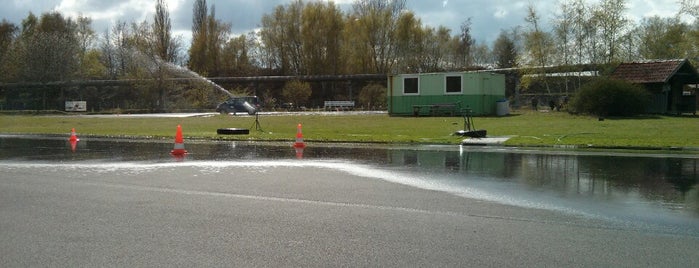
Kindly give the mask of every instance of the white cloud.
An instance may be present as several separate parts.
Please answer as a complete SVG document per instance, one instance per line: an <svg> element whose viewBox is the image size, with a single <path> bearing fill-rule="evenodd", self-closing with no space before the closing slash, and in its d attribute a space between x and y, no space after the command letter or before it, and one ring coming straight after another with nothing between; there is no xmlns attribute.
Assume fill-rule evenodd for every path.
<svg viewBox="0 0 699 268"><path fill-rule="evenodd" d="M637 1L632 1L628 6L629 10L629 17L637 22L644 18L649 18L654 16L665 17L671 17L675 16L679 12L680 6L676 0L639 0Z"/></svg>
<svg viewBox="0 0 699 268"><path fill-rule="evenodd" d="M155 1L151 0L106 1L92 0L63 0L54 2L58 2L53 10L61 12L64 15L71 17L76 17L80 15L92 18L95 21L103 20L113 22L119 20L129 22L133 21L138 22L150 19L153 15L155 11ZM171 20L176 12L184 6L185 0L166 0L165 2L170 13ZM43 9L42 13L47 11Z"/></svg>
<svg viewBox="0 0 699 268"><path fill-rule="evenodd" d="M536 6L542 22L549 23L556 12L557 1L504 0L412 0L407 2L408 7L427 25L431 27L444 26L451 29L453 34L458 33L460 24L468 18L472 18L472 33L479 42L491 43L502 29L506 30L524 24L527 4L532 3ZM67 16L74 17L80 15L92 18L95 31L99 33L106 31L118 21L130 22L152 21L155 5L155 0L130 0L114 1L92 0L43 0L39 1L21 0L0 0L0 18L18 24L31 12L37 15L54 10L58 11ZM258 28L263 15L273 12L275 6L288 4L296 0L207 0L207 5L216 7L216 17L223 22L231 23L234 34L244 34ZM676 0L628 0L628 17L637 22L642 18L656 15L664 17L674 16L680 8ZM173 25L173 32L186 35L191 28L193 0L166 0ZM356 0L334 0L333 2L344 10L349 12L351 4ZM588 4L597 3L601 0L586 0ZM305 0L306 2L320 0Z"/></svg>
<svg viewBox="0 0 699 268"><path fill-rule="evenodd" d="M497 8L494 14L493 15L495 18L502 19L506 18L509 13L505 8Z"/></svg>

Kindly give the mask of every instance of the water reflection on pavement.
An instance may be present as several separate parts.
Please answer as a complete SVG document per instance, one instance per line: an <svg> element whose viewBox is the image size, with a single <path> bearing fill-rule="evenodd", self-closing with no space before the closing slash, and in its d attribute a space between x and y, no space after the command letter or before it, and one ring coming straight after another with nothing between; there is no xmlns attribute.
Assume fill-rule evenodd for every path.
<svg viewBox="0 0 699 268"><path fill-rule="evenodd" d="M112 165L139 163L133 167L183 162L188 166L201 166L201 168L247 166L276 162L285 165L307 165L312 168L331 168L361 176L379 179L419 188L444 192L459 196L509 205L558 211L617 222L624 225L653 226L675 232L699 235L699 192L697 185L699 175L699 157L692 155L595 154L591 153L550 152L510 149L492 149L479 147L335 144L312 144L300 151L290 147L291 143L229 142L204 142L188 141L186 145L189 153L184 159L175 159L167 153L172 149L171 141L93 139L82 139L72 151L66 138L0 136L0 166L21 163L38 163L52 165L97 165L108 163Z"/></svg>

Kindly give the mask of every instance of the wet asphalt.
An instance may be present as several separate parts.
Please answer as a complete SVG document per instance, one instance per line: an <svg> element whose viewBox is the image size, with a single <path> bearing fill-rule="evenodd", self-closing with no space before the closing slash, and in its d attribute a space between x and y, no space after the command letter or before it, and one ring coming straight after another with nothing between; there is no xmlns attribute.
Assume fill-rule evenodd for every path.
<svg viewBox="0 0 699 268"><path fill-rule="evenodd" d="M354 267L358 266L419 267L699 267L699 237L636 228L554 211L516 207L460 197L441 192L421 189L364 176L354 166L312 161L285 160L256 163L222 165L208 162L140 163L119 163L98 162L78 165L28 162L0 163L0 267L140 267L144 266L289 267Z"/></svg>

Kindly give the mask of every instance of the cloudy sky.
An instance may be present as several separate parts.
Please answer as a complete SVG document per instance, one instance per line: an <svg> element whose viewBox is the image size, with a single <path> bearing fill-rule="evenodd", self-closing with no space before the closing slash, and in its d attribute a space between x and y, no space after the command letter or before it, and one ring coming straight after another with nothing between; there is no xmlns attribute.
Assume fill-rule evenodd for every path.
<svg viewBox="0 0 699 268"><path fill-rule="evenodd" d="M541 1L523 0L407 0L408 7L422 20L423 24L435 27L442 25L452 29L452 34L457 34L461 23L468 18L472 17L472 34L478 42L493 43L501 29L510 29L519 25L523 25L528 3L534 3L543 21L550 21L556 12L557 2L567 0L545 0ZM93 27L98 33L102 33L111 27L117 21L131 22L152 21L156 0L119 0L115 1L91 0L0 0L0 18L18 24L31 12L37 15L51 11L58 11L67 16L76 16L80 14L93 19ZM246 33L259 27L262 15L271 13L275 6L289 3L294 0L207 0L208 6L215 5L217 19L232 24L234 34ZM674 16L679 8L678 0L628 0L628 17L636 22L644 17L658 15L664 17ZM191 38L192 9L194 0L166 0L173 25L173 31L187 41ZM333 1L344 10L349 11L354 0L338 0ZM595 4L599 0L586 0Z"/></svg>

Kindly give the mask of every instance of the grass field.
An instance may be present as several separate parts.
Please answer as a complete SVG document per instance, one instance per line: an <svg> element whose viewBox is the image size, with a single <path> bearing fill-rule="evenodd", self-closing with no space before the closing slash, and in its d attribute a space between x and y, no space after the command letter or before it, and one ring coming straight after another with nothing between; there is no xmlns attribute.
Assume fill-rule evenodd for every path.
<svg viewBox="0 0 699 268"><path fill-rule="evenodd" d="M261 132L255 129L255 118L247 116L221 116L179 118L97 117L51 115L0 115L0 133L14 133L67 135L73 127L81 136L159 138L173 138L178 124L182 126L185 139L220 139L274 141L294 141L297 124L302 123L304 140L308 142L367 142L400 143L458 144L463 138L452 134L456 131L463 129L463 119L459 117L390 117L385 114L353 115L308 115L291 114L287 115L260 116ZM514 146L548 146L571 145L576 147L669 149L674 147L699 148L699 118L690 116L684 117L656 116L633 118L608 118L602 122L591 116L576 116L560 112L513 111L512 115L504 117L474 117L475 128L488 130L488 136L511 136L506 145ZM250 128L250 135L216 135L217 128Z"/></svg>

